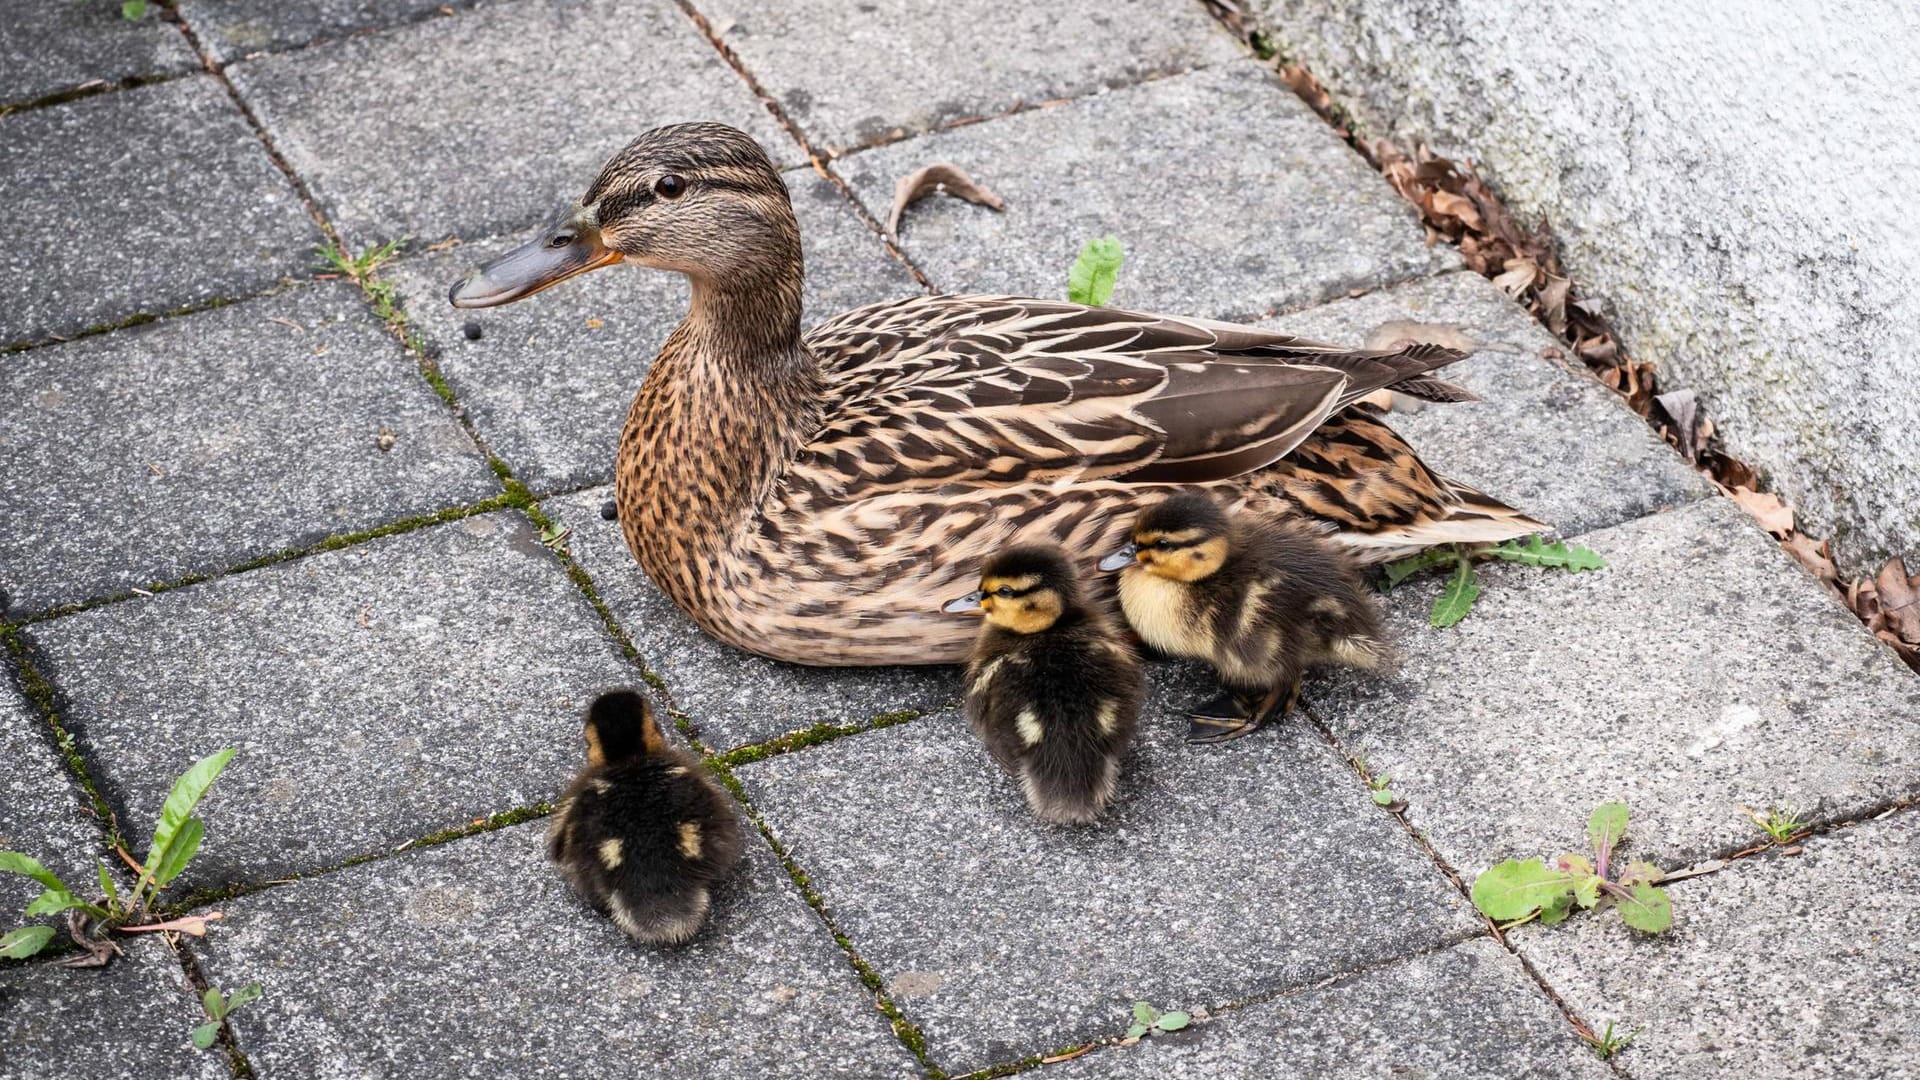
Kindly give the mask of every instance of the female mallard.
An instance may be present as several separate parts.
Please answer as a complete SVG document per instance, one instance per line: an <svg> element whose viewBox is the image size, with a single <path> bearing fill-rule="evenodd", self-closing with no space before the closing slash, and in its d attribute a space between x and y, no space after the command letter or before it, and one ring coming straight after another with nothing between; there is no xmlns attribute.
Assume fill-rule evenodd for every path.
<svg viewBox="0 0 1920 1080"><path fill-rule="evenodd" d="M451 303L466 308L506 304L598 267L628 261L689 276L692 309L665 342L633 401L619 448L615 490L626 541L648 575L711 636L753 653L810 665L961 663L974 627L940 615L941 600L970 588L986 555L1016 542L1053 542L1094 557L1122 544L1134 515L1180 485L1205 484L1230 505L1321 519L1364 561L1378 561L1436 543L1496 541L1540 531L1544 526L1474 490L1434 475L1392 431L1354 401L1383 387L1444 401L1468 396L1427 374L1461 356L1427 344L1389 352L1352 352L1244 326L1005 296L925 296L861 307L801 333L802 246L784 183L760 147L738 130L704 122L653 129L616 154L559 226L492 261L451 290Z"/></svg>

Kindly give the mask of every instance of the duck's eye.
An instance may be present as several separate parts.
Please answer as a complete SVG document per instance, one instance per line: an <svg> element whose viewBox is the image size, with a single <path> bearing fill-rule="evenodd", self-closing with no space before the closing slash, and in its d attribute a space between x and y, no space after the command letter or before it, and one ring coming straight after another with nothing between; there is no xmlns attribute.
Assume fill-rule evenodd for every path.
<svg viewBox="0 0 1920 1080"><path fill-rule="evenodd" d="M1005 598L1011 598L1014 594L1014 590L1008 586L1002 586L995 591L995 595Z"/></svg>
<svg viewBox="0 0 1920 1080"><path fill-rule="evenodd" d="M660 196L671 199L679 197L685 190L686 184L682 178L673 174L667 174L659 178L654 185L655 192Z"/></svg>
<svg viewBox="0 0 1920 1080"><path fill-rule="evenodd" d="M574 234L568 231L560 231L551 235L546 243L547 247L556 249L566 247L572 244L575 239Z"/></svg>

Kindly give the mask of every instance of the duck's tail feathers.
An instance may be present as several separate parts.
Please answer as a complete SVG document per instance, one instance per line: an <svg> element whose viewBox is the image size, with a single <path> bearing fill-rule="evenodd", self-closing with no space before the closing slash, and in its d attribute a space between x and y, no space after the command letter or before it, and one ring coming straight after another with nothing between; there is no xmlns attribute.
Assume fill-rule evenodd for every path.
<svg viewBox="0 0 1920 1080"><path fill-rule="evenodd" d="M1445 478L1438 478L1452 504L1445 516L1436 516L1366 534L1343 532L1338 537L1361 563L1384 562L1414 554L1426 548L1446 544L1492 544L1549 531L1552 527L1465 484Z"/></svg>
<svg viewBox="0 0 1920 1080"><path fill-rule="evenodd" d="M1470 390L1447 381L1428 375L1404 380L1389 385L1388 389L1426 401L1441 403L1455 403L1476 401L1481 399Z"/></svg>

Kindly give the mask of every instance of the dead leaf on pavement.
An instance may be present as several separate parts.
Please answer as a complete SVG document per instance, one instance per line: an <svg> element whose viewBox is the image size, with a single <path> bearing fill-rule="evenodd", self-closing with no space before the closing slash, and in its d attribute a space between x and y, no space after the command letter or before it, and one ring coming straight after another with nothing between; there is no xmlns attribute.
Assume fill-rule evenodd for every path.
<svg viewBox="0 0 1920 1080"><path fill-rule="evenodd" d="M1669 421L1669 429L1682 455L1690 462L1696 461L1705 436L1701 432L1702 418L1699 413L1697 398L1693 390L1681 390L1658 395L1654 399Z"/></svg>
<svg viewBox="0 0 1920 1080"><path fill-rule="evenodd" d="M1781 541L1788 552L1806 569L1818 579L1829 585L1837 585L1838 579L1837 569L1831 558L1829 542L1824 540L1817 542L1803 533L1795 532Z"/></svg>
<svg viewBox="0 0 1920 1080"><path fill-rule="evenodd" d="M888 222L888 231L896 236L903 213L909 205L928 194L939 191L997 211L1004 210L1004 201L989 189L975 181L967 172L955 164L942 162L924 167L897 181L894 199Z"/></svg>
<svg viewBox="0 0 1920 1080"><path fill-rule="evenodd" d="M1784 536L1793 530L1793 510L1773 493L1757 492L1747 487L1737 487L1732 490L1732 497L1745 510L1767 531L1778 536Z"/></svg>
<svg viewBox="0 0 1920 1080"><path fill-rule="evenodd" d="M223 912L211 912L204 915L187 916L157 923L117 927L118 932L124 933L147 932L174 932L183 933L196 937L204 937L207 931L207 922L225 918Z"/></svg>
<svg viewBox="0 0 1920 1080"><path fill-rule="evenodd" d="M1512 297L1521 298L1525 292L1533 286L1540 272L1539 268L1532 258L1520 256L1506 260L1503 272L1494 278L1494 282Z"/></svg>
<svg viewBox="0 0 1920 1080"><path fill-rule="evenodd" d="M1909 577L1902 558L1894 557L1888 561L1873 578L1880 611L1888 630L1910 643L1920 645L1920 577Z"/></svg>

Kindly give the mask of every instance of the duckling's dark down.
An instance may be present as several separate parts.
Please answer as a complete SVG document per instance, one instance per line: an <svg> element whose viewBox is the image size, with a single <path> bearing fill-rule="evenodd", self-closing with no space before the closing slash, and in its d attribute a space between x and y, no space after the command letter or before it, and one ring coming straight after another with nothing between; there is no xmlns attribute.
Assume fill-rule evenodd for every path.
<svg viewBox="0 0 1920 1080"><path fill-rule="evenodd" d="M1018 781L1031 808L1041 819L1062 824L1089 824L1098 818L1113 800L1122 757L1136 729L1142 693L1141 664L1115 624L1084 599L1070 562L1057 547L1020 545L997 554L984 566L980 591L946 605L949 611L982 610L985 618L966 671L966 710L970 724L995 760Z"/></svg>
<svg viewBox="0 0 1920 1080"><path fill-rule="evenodd" d="M1294 519L1245 512L1231 517L1207 494L1188 491L1147 509L1137 517L1129 546L1101 562L1102 569L1121 569L1120 599L1127 621L1148 645L1169 655L1208 661L1218 673L1226 693L1194 710L1190 741L1217 742L1246 734L1290 708L1302 674L1310 666L1327 663L1373 670L1391 662L1392 655L1378 608L1350 558L1312 526Z"/></svg>
<svg viewBox="0 0 1920 1080"><path fill-rule="evenodd" d="M587 766L559 801L548 835L549 854L576 892L633 939L650 944L673 944L692 938L706 919L713 889L737 860L741 845L735 816L728 800L695 757L666 744L644 695L623 690L604 693L590 705L586 721Z"/></svg>

